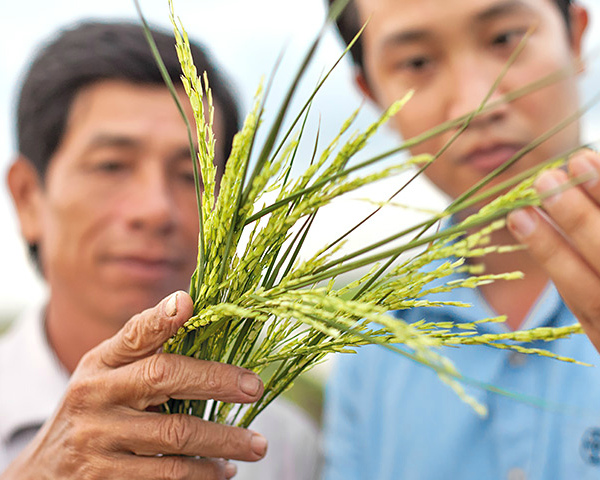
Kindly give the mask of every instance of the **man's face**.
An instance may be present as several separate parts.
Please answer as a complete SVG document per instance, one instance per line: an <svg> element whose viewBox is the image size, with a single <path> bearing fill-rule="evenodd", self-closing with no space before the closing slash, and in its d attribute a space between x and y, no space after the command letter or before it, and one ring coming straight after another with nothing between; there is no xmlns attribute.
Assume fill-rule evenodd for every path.
<svg viewBox="0 0 600 480"><path fill-rule="evenodd" d="M393 120L396 128L406 140L447 121L469 113L478 108L505 67L511 55L530 28L534 29L524 48L492 94L490 102L501 100L504 95L562 69L570 69L580 52L580 41L588 19L583 8L576 9L571 37L567 32L566 24L553 0L355 0L362 20L370 19L363 38L365 72L358 82L381 107L386 107L414 88L415 95ZM427 174L434 183L454 199L536 138L575 112L578 107L576 79L572 75L567 79L510 102L500 102L496 108L477 118L444 155L427 169ZM522 159L499 179L505 178L574 147L579 140L578 125L574 123ZM413 148L412 153L437 153L457 130L451 130Z"/></svg>
<svg viewBox="0 0 600 480"><path fill-rule="evenodd" d="M44 273L54 297L61 296L118 324L138 312L154 304L167 294L177 289L187 289L196 263L198 231L198 219L192 166L185 126L166 88L158 86L140 86L118 81L102 81L82 90L73 103L63 140L51 160L45 181L39 192L38 239L27 238L39 242ZM193 117L187 101L182 102L192 123Z"/></svg>

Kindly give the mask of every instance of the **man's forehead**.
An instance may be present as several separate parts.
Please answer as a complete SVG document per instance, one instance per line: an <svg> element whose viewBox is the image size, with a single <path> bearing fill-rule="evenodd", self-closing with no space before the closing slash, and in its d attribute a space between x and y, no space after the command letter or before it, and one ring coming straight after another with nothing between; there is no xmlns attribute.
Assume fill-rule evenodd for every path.
<svg viewBox="0 0 600 480"><path fill-rule="evenodd" d="M554 0L354 0L358 9L361 22L365 22L369 19L375 20L378 24L383 20L385 24L395 29L412 29L416 26L433 24L437 21L447 22L451 20L465 22L484 21L500 14L526 12L545 7L552 7Z"/></svg>

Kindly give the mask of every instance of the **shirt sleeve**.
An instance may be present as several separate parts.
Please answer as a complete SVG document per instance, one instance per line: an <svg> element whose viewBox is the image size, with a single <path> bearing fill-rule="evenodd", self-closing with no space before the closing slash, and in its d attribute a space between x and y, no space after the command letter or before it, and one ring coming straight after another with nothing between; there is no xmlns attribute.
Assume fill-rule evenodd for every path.
<svg viewBox="0 0 600 480"><path fill-rule="evenodd" d="M345 354L336 358L336 364L328 382L326 392L324 414L324 451L325 461L323 475L323 480L350 480L362 478L361 468L364 452L361 447L361 439L365 437L361 431L361 397L355 386L361 384L357 381L359 364L355 355Z"/></svg>

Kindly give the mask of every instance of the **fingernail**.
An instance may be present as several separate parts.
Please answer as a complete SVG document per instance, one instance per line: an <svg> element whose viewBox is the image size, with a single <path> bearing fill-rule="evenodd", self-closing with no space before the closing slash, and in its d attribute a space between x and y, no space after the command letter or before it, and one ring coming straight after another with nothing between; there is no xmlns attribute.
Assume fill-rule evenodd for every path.
<svg viewBox="0 0 600 480"><path fill-rule="evenodd" d="M234 464L229 462L225 464L224 472L227 479L233 478L237 473L237 466Z"/></svg>
<svg viewBox="0 0 600 480"><path fill-rule="evenodd" d="M534 186L538 193L544 193L556 189L562 184L556 177L554 172L545 172L535 181ZM543 200L543 203L550 205L557 201L562 194L559 190Z"/></svg>
<svg viewBox="0 0 600 480"><path fill-rule="evenodd" d="M253 433L251 440L251 448L256 455L264 456L267 450L268 443L265 437L257 433Z"/></svg>
<svg viewBox="0 0 600 480"><path fill-rule="evenodd" d="M168 300L165 306L165 312L168 316L172 317L176 315L177 313L177 300L178 294L177 292L173 294L172 294Z"/></svg>
<svg viewBox="0 0 600 480"><path fill-rule="evenodd" d="M527 210L517 210L509 214L508 219L508 225L511 231L519 238L526 238L534 232L537 222L537 220L531 212Z"/></svg>
<svg viewBox="0 0 600 480"><path fill-rule="evenodd" d="M587 188L591 188L595 186L598 182L599 177L598 168L588 157L587 155L574 157L571 161L571 165L570 165L572 173L576 176L586 176L590 179L583 183Z"/></svg>
<svg viewBox="0 0 600 480"><path fill-rule="evenodd" d="M259 391L261 387L261 380L255 375L251 373L243 373L240 379L240 387L242 391L248 395L255 396Z"/></svg>

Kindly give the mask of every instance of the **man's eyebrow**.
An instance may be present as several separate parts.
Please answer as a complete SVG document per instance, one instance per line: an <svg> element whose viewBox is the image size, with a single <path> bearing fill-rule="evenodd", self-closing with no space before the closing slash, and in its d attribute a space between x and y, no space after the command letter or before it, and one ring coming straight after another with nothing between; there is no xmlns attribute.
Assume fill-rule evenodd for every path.
<svg viewBox="0 0 600 480"><path fill-rule="evenodd" d="M479 13L476 15L475 20L479 22L486 22L501 17L512 14L525 12L532 13L534 9L521 0L508 0L503 2L495 4Z"/></svg>
<svg viewBox="0 0 600 480"><path fill-rule="evenodd" d="M432 37L432 33L424 29L409 29L407 30L399 31L392 34L385 38L382 44L382 48L397 46L397 45L415 43L426 40Z"/></svg>
<svg viewBox="0 0 600 480"><path fill-rule="evenodd" d="M103 133L95 136L91 139L87 146L88 150L101 148L108 147L122 147L133 148L139 146L140 142L132 137L116 134L109 134Z"/></svg>
<svg viewBox="0 0 600 480"><path fill-rule="evenodd" d="M92 138L86 147L87 152L88 151L105 148L123 148L134 149L142 146L142 141L132 137L118 134L111 134L101 133ZM189 160L191 157L189 146L186 145L176 149L170 153L169 158L172 161ZM198 146L196 143L195 147L198 151Z"/></svg>

